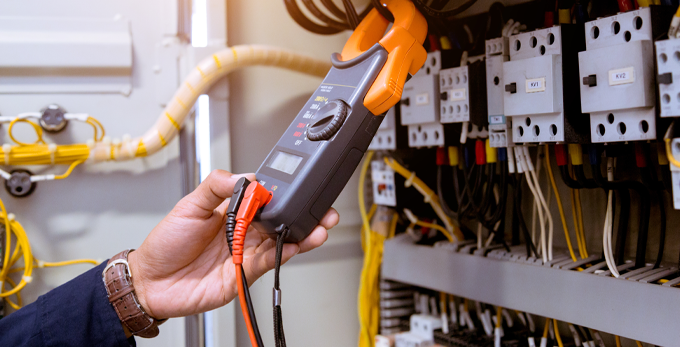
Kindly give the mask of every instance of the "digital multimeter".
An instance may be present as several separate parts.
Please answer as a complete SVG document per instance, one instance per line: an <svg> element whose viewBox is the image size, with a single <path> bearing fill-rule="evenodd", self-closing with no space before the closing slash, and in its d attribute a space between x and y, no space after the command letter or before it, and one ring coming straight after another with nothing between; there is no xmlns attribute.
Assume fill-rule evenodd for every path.
<svg viewBox="0 0 680 347"><path fill-rule="evenodd" d="M427 54L422 46L427 32L427 23L411 2L404 0L382 0L383 5L394 15L394 24L388 33L383 36L389 22L376 11L371 11L355 30L345 46L341 54L333 54L331 70L269 154L256 173L258 182L272 193L272 199L255 217L252 223L262 232L274 236L288 230L286 242L298 242L307 237L326 213L343 189L361 160L384 117L384 113L400 99L404 84L409 75L418 71L426 60Z"/></svg>
<svg viewBox="0 0 680 347"><path fill-rule="evenodd" d="M273 234L289 229L287 242L297 242L305 238L319 222L334 202L356 169L384 117L372 114L364 105L364 98L384 64L388 54L382 46L377 44L355 59L346 62L340 61L339 53L332 56L333 67L256 172L257 181L273 194L272 200L252 222L259 231Z"/></svg>

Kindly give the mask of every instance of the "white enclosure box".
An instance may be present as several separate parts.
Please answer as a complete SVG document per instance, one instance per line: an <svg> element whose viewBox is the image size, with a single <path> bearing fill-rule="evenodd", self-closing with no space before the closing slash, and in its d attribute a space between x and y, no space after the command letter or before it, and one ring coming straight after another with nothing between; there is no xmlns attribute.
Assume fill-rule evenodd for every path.
<svg viewBox="0 0 680 347"><path fill-rule="evenodd" d="M572 142L587 142L588 127L581 125L586 118L581 114L578 81L578 65L577 54L584 49L583 28L577 25L562 25L515 35L509 38L510 60L503 63L504 117L512 117L512 139L515 143Z"/></svg>
<svg viewBox="0 0 680 347"><path fill-rule="evenodd" d="M373 203L378 205L395 207L397 204L395 174L393 170L382 160L375 160L371 162L371 176L373 195Z"/></svg>
<svg viewBox="0 0 680 347"><path fill-rule="evenodd" d="M512 144L511 119L506 117L504 111L504 96L503 63L509 60L508 45L508 38L504 37L486 41L486 60L485 58L486 69L487 110L488 114L490 146L496 148L507 147Z"/></svg>
<svg viewBox="0 0 680 347"><path fill-rule="evenodd" d="M660 117L676 117L680 116L680 40L674 39L672 40L657 41L655 44L656 48L656 58L658 75L657 79L659 94Z"/></svg>
<svg viewBox="0 0 680 347"><path fill-rule="evenodd" d="M590 130L592 142L600 143L647 140L656 138L656 123L654 58L652 22L652 16L649 8L642 9L592 21L585 24L586 51L579 53L579 66L581 81L581 96L583 111L590 114Z"/></svg>

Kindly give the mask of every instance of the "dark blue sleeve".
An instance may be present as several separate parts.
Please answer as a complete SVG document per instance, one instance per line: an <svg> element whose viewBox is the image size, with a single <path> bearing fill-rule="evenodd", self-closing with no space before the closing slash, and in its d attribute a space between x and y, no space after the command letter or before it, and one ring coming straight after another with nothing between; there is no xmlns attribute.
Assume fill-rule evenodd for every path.
<svg viewBox="0 0 680 347"><path fill-rule="evenodd" d="M37 301L15 312L0 320L0 346L34 347L41 346L109 346L124 347L135 346L134 338L127 339L118 316L108 300L101 274L106 265L106 261L98 266L84 273L72 280L40 297Z"/></svg>

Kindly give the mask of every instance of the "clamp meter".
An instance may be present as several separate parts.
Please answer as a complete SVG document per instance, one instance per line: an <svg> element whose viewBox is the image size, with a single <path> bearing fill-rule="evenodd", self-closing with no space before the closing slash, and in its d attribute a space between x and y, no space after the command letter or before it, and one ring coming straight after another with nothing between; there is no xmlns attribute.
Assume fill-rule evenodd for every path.
<svg viewBox="0 0 680 347"><path fill-rule="evenodd" d="M262 232L274 236L288 229L287 242L299 242L311 233L339 195L363 157L387 110L400 100L403 86L409 75L415 74L426 61L426 52L422 45L427 33L426 21L409 0L382 0L383 4L396 18L390 31L383 36L389 22L373 9L355 30L340 54L332 54L332 67L323 81L288 128L256 172L259 183L272 193L272 199L254 219L253 224Z"/></svg>

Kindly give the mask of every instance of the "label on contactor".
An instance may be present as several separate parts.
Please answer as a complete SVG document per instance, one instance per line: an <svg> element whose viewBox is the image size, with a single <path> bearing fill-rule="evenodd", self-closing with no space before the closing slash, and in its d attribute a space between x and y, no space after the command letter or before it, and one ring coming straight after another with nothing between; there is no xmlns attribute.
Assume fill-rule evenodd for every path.
<svg viewBox="0 0 680 347"><path fill-rule="evenodd" d="M504 115L497 115L493 116L489 116L489 124L493 125L500 124L505 124L505 119Z"/></svg>
<svg viewBox="0 0 680 347"><path fill-rule="evenodd" d="M429 94L425 93L420 94L416 95L416 105L425 105L429 104Z"/></svg>
<svg viewBox="0 0 680 347"><path fill-rule="evenodd" d="M531 79L527 79L526 82L526 93L530 93L541 92L545 91L546 88L545 83L545 79L546 78L542 77L541 78Z"/></svg>
<svg viewBox="0 0 680 347"><path fill-rule="evenodd" d="M634 67L627 67L627 68L612 70L609 71L609 85L618 85L632 83L635 81Z"/></svg>
<svg viewBox="0 0 680 347"><path fill-rule="evenodd" d="M460 89L455 89L448 92L449 94L450 101L458 101L465 100L466 98L466 91L465 87Z"/></svg>

